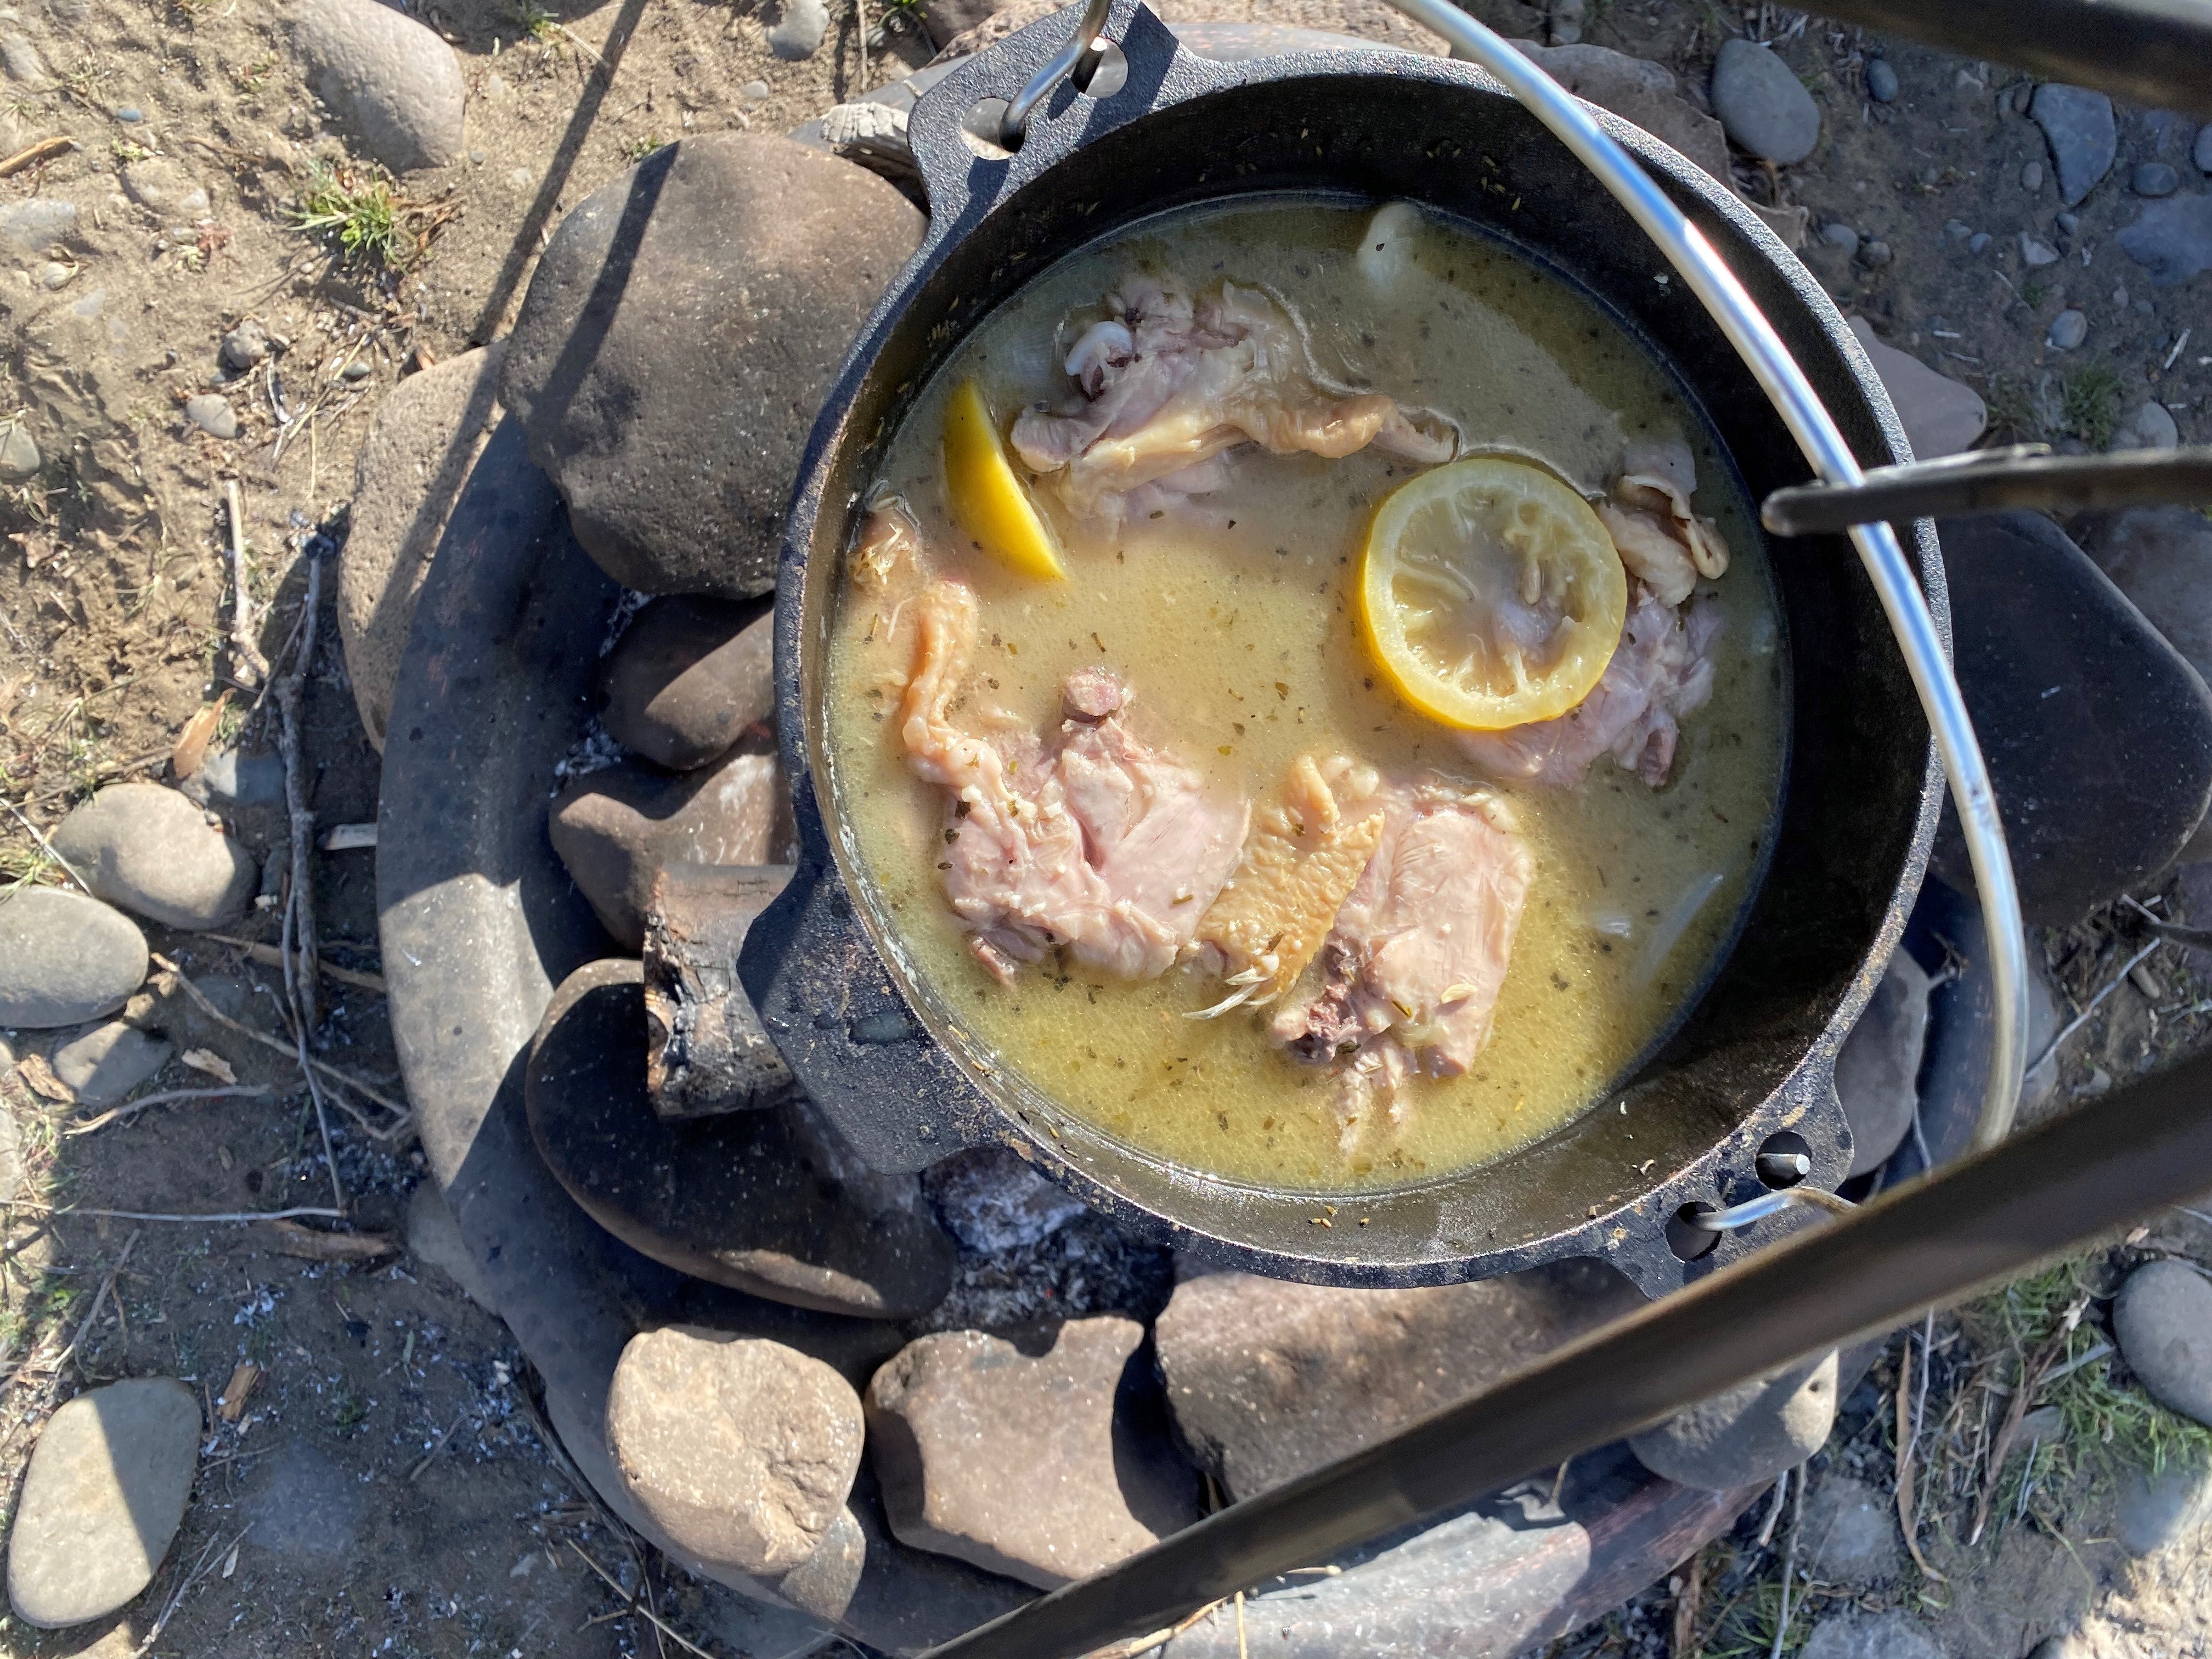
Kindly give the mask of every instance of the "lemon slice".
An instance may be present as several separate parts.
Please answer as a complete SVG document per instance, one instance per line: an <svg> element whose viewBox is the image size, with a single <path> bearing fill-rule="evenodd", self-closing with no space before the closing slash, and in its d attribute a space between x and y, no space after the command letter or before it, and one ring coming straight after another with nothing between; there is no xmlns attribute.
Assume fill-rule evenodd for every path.
<svg viewBox="0 0 2212 1659"><path fill-rule="evenodd" d="M1463 730L1498 730L1558 717L1578 705L1598 683L1619 642L1626 609L1626 574L1611 538L1589 505L1573 489L1537 466L1498 458L1473 458L1435 468L1399 488L1382 501L1369 532L1360 581L1360 617L1371 650L1401 695L1427 714Z"/></svg>
<svg viewBox="0 0 2212 1659"><path fill-rule="evenodd" d="M962 382L947 404L943 438L943 457L950 508L959 527L984 551L1024 574L1043 580L1064 577L1055 537L1036 511L1008 460L1004 444L975 380Z"/></svg>

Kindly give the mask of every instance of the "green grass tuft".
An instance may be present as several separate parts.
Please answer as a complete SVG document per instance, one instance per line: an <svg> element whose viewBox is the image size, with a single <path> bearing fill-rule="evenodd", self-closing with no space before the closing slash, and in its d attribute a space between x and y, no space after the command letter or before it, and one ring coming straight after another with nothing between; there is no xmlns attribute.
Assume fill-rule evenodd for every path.
<svg viewBox="0 0 2212 1659"><path fill-rule="evenodd" d="M335 243L347 262L395 268L400 264L400 204L387 182L374 179L361 180L349 172L318 168L299 204L292 210L296 229Z"/></svg>
<svg viewBox="0 0 2212 1659"><path fill-rule="evenodd" d="M2117 373L2103 364L2092 364L2065 378L2062 386L2061 416L2063 431L2100 451L2110 444L2117 427L2123 388Z"/></svg>

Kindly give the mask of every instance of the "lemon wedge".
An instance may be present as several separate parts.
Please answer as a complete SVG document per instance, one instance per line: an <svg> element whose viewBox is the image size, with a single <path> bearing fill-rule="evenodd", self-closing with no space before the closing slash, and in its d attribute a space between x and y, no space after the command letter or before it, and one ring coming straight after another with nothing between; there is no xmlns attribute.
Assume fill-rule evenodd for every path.
<svg viewBox="0 0 2212 1659"><path fill-rule="evenodd" d="M1022 573L1040 579L1057 580L1065 577L1055 537L1036 509L1008 459L1005 446L976 382L971 379L960 384L947 405L943 437L943 458L950 509L960 529L987 553Z"/></svg>
<svg viewBox="0 0 2212 1659"><path fill-rule="evenodd" d="M1398 488L1378 507L1366 541L1360 580L1360 621L1375 657L1402 696L1434 719L1464 730L1498 730L1560 716L1578 705L1598 683L1619 643L1626 609L1626 574L1613 541L1589 505L1572 489L1537 466L1502 458L1471 458L1436 468Z"/></svg>

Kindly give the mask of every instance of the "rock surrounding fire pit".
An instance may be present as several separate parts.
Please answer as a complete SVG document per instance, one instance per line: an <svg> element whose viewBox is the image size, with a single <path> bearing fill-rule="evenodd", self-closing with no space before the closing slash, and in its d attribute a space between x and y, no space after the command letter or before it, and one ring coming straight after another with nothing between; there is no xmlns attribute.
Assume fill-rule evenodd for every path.
<svg viewBox="0 0 2212 1659"><path fill-rule="evenodd" d="M632 752L672 771L702 767L730 750L749 730L772 719L775 703L772 652L772 617L766 601L743 603L692 597L660 599L643 607L606 661L605 722L611 737Z"/></svg>

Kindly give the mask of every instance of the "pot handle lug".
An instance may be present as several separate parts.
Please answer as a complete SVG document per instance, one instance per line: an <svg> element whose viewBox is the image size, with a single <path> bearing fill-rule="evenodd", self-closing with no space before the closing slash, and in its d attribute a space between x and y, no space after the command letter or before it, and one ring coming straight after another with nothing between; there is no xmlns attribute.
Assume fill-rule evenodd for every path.
<svg viewBox="0 0 2212 1659"><path fill-rule="evenodd" d="M883 1174L915 1173L985 1138L973 1113L955 1103L976 1099L970 1083L918 1022L882 965L836 871L826 860L803 859L790 884L750 926L738 962L738 975L769 1036L798 1079L867 1165Z"/></svg>

